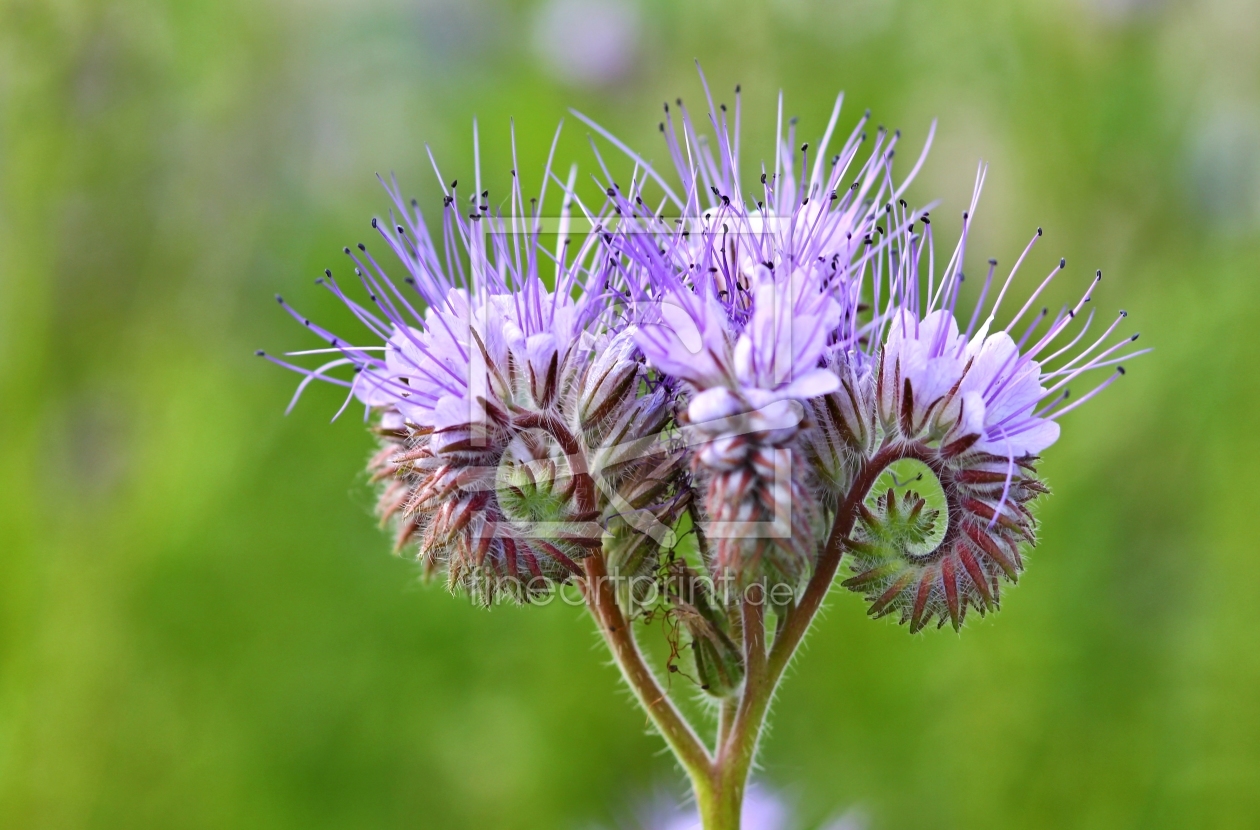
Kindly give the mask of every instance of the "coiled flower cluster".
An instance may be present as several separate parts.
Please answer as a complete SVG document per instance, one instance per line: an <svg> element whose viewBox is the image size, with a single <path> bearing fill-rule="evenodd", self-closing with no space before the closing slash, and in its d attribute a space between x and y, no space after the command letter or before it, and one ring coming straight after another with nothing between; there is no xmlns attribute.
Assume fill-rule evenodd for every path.
<svg viewBox="0 0 1260 830"><path fill-rule="evenodd" d="M478 184L465 207L454 182L443 186L442 246L431 240L418 207L388 183L395 208L372 226L407 276L395 283L364 244L346 251L361 291L349 292L328 272L321 281L365 326L366 337L342 338L284 306L326 344L334 359L312 370L272 357L313 380L337 383L367 408L382 446L368 467L380 487L379 515L394 526L397 550L413 550L425 570L481 602L536 600L567 580L605 572L633 583L616 587L617 602L631 615L666 604L689 632L704 687L721 696L740 682L739 632L723 609L754 585L786 614L833 557L848 555L848 587L867 596L873 616L894 613L914 631L933 621L960 627L969 607L983 614L998 607L1001 581L1017 579L1037 532L1031 503L1048 490L1036 475L1037 456L1059 437L1059 418L1119 378L1129 336L1114 336L1123 312L1095 339L1088 335L1095 316L1086 307L1102 273L1092 276L1080 301L1052 315L1035 301L1067 267L1062 260L1010 315L1017 279L1042 230L1003 279L991 265L962 315L968 237L985 174L982 166L952 254L938 267L931 215L903 198L928 150L901 179L892 170L900 133L868 128L869 112L830 156L840 101L817 145L797 144L793 119L769 160L752 176L740 166L738 130L710 97L706 137L681 101L666 106L661 128L673 170L657 169L588 119L584 121L635 162L636 173L624 186L606 174L594 203L548 170L529 211L515 169L505 211ZM1115 372L1070 403L1067 384L1104 366ZM883 483L894 464L921 464L919 484ZM680 573L710 582L699 599L676 589ZM544 208L548 181L562 191L554 216ZM690 559L680 553L679 538L695 534L697 546Z"/></svg>

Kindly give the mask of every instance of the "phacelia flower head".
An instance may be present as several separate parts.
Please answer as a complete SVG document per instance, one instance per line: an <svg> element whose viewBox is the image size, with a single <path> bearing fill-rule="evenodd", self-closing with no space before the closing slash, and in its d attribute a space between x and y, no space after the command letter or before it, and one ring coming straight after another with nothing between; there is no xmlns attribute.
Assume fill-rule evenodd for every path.
<svg viewBox="0 0 1260 830"><path fill-rule="evenodd" d="M673 473L680 459L656 439L668 414L669 386L641 396L637 388L646 370L611 297L620 296L617 275L605 267L589 267L600 238L591 234L576 251L543 249L540 219L522 220L523 192L513 170L510 218L491 208L488 191L475 192L464 214L455 182L443 187L443 251L432 242L416 201L405 204L396 184L386 185L395 205L387 220L373 219L373 228L408 274L399 286L364 244L345 249L367 301L354 298L329 272L319 281L347 306L367 330L356 340L334 334L283 303L286 309L325 342L336 358L313 370L271 358L305 375L298 393L315 379L339 385L366 407L383 445L369 469L382 488L378 512L395 525L397 550L414 545L427 573L444 574L451 585L486 603L502 593L526 602L581 571L581 560L600 548L608 513L643 513L622 534L637 551L658 549L637 539L643 530L669 524L684 505ZM572 201L570 189L560 210L566 224ZM334 372L347 366L353 373L347 380Z"/></svg>
<svg viewBox="0 0 1260 830"><path fill-rule="evenodd" d="M1067 267L1062 259L1001 328L995 325L1018 271L1043 232L1038 230L988 306L997 262L992 260L965 330L954 316L964 278L966 243L984 176L981 168L971 206L963 215L963 234L941 278L930 272L923 281L923 260L931 249L931 220L921 212L922 233L914 232L915 213L889 204L889 215L906 229L888 260L887 300L872 324L879 349L866 349L875 369L875 403L884 454L926 463L944 494L946 511L925 510L925 498L916 490L891 487L868 497L850 547L853 576L844 584L869 596L874 616L895 612L916 631L934 619L959 628L969 606L984 612L997 607L1001 580L1015 581L1023 567L1021 544L1035 544L1036 521L1028 505L1046 489L1036 476L1036 456L1059 438L1059 417L1102 391L1125 372L1119 363L1144 352L1116 356L1138 336L1112 337L1126 313L1121 311L1097 339L1087 340L1094 313L1082 314L1102 274L1092 275L1080 300L1050 317L1048 309L1029 315L1038 297ZM1092 370L1115 366L1114 374L1069 405L1067 384ZM926 550L919 545L939 522L946 527L937 544Z"/></svg>
<svg viewBox="0 0 1260 830"><path fill-rule="evenodd" d="M892 172L901 133L869 128L867 112L832 155L840 99L817 145L797 142L795 120L780 121L773 157L753 177L741 168L738 87L733 114L714 104L706 85L711 133L704 135L679 99L660 125L673 170L666 175L585 118L636 163L624 189L599 158L606 198L598 206L582 202L571 178L563 188L554 251L543 247L544 191L528 213L515 170L506 218L478 183L467 206L444 184L442 246L431 241L417 206L390 184L395 210L372 226L408 274L400 287L363 245L347 250L367 300L353 298L330 274L322 281L367 328L367 340L342 338L288 309L336 354L332 361L304 373L299 392L315 379L340 384L368 409L383 446L370 468L382 487L380 513L395 524L399 548L413 544L426 568L485 601L502 592L524 600L583 569L582 561L598 549L611 574L662 580L659 557L681 512L691 511L706 575L739 585L782 583L802 590L825 549L844 548L852 574L845 584L869 597L872 614L896 613L915 630L934 620L960 627L968 609L995 609L1002 579L1016 580L1037 528L1030 504L1047 489L1036 476L1037 456L1059 436L1059 419L1116 381L1130 336L1115 337L1123 312L1095 338L1089 305L1099 272L1077 302L1052 315L1035 302L1067 268L1063 261L1021 302L1018 277L1041 231L999 285L993 260L974 300L962 301L968 237L984 177L983 165L953 253L938 269L929 209L911 207L903 196L926 158L927 146L904 178ZM931 481L887 487L879 475L901 459L926 465ZM1116 372L1071 402L1067 384L1108 366ZM733 665L718 672L728 693L743 669ZM639 596L630 591L617 600L633 613ZM590 230L570 232L578 211Z"/></svg>

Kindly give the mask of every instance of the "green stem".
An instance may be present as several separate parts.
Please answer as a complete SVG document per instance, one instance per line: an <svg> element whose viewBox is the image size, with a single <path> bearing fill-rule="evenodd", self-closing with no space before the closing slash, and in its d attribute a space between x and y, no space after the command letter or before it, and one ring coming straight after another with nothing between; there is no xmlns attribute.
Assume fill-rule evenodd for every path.
<svg viewBox="0 0 1260 830"><path fill-rule="evenodd" d="M587 604L621 672L654 725L693 780L708 777L712 767L712 759L700 738L678 710L644 660L635 640L632 629L617 605L602 555L590 555L584 561L586 574L585 593Z"/></svg>
<svg viewBox="0 0 1260 830"><path fill-rule="evenodd" d="M742 805L746 778L737 780L734 776L724 775L721 770L715 770L713 776L698 787L694 780L696 803L701 819L703 830L740 830Z"/></svg>

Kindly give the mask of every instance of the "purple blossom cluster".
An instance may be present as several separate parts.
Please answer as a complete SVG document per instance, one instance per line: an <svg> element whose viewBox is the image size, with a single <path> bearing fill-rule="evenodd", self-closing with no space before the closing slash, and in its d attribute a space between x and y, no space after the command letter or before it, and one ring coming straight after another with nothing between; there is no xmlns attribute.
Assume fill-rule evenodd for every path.
<svg viewBox="0 0 1260 830"><path fill-rule="evenodd" d="M732 111L714 102L706 84L707 132L678 99L660 124L670 164L657 168L586 117L578 116L635 167L623 187L596 150L602 198L593 201L546 165L537 198L528 199L515 169L505 203L494 204L479 182L469 198L442 179L441 245L431 237L416 201L405 203L396 183L386 184L394 208L372 227L406 274L398 284L363 243L347 251L358 288L352 292L328 272L319 282L349 308L365 331L350 339L284 307L324 342L331 360L313 369L270 357L304 376L297 393L316 380L339 385L366 408L383 447L370 466L382 489L380 513L395 524L399 550L412 545L427 569L486 602L503 593L525 602L554 583L581 576L594 555L615 575L657 575L684 527L698 538L697 574L743 586L774 581L804 592L845 510L854 517L840 544L850 555L848 586L869 596L872 614L896 613L915 630L933 620L960 626L969 606L983 613L997 606L1000 581L1016 579L1037 525L1028 505L1046 489L1035 476L1036 457L1059 438L1060 419L1118 379L1133 336L1117 335L1123 311L1095 337L1091 299L1102 273L1091 276L1079 300L1053 314L1036 301L1067 268L1063 260L1009 313L1041 228L1004 278L992 259L978 288L963 301L968 242L986 170L982 166L952 254L938 258L930 209L910 207L904 195L926 159L932 135L906 176L893 173L901 134L869 126L869 111L842 141L836 141L840 98L818 143L798 143L795 118L784 123L781 97L774 157L751 173L741 166L739 87ZM925 493L874 489L874 475L906 457L927 465L945 497L945 510L926 508ZM1068 385L1113 370L1071 402Z"/></svg>

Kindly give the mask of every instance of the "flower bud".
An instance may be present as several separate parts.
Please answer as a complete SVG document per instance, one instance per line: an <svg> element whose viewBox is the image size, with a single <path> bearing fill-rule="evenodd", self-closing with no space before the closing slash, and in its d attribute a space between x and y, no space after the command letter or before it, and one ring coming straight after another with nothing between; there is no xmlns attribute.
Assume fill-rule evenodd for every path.
<svg viewBox="0 0 1260 830"><path fill-rule="evenodd" d="M839 362L833 368L840 377L840 390L808 401L809 424L802 434L802 446L807 455L816 481L830 504L834 505L847 490L854 471L874 449L879 436L875 415L873 375L867 366L858 367L859 358L853 355L853 362Z"/></svg>
<svg viewBox="0 0 1260 830"><path fill-rule="evenodd" d="M696 670L701 687L708 695L718 698L728 697L737 691L744 675L743 657L740 648L732 638L727 617L714 595L712 583L701 579L680 559L672 557L667 565L666 592L672 613L688 631Z"/></svg>
<svg viewBox="0 0 1260 830"><path fill-rule="evenodd" d="M712 566L716 577L730 580L740 588L765 577L771 584L785 583L797 588L813 569L813 526L817 504L807 485L810 474L805 456L797 440L803 407L797 401L780 401L753 411L747 411L691 425L692 441L700 445L692 459L692 469L705 494L703 505L714 550ZM706 393L697 397L702 413L711 411L706 401L715 396Z"/></svg>
<svg viewBox="0 0 1260 830"><path fill-rule="evenodd" d="M1047 490L1036 477L1032 457L1011 460L981 453L950 459L943 451L914 445L907 447L907 455L925 463L943 492L947 515L928 507L921 493L911 490L898 495L891 487L861 506L858 525L847 545L852 554L849 565L854 575L842 584L865 595L871 603L869 613L876 617L896 612L914 633L936 618L940 627L948 621L959 630L970 606L983 615L999 606L1001 580L1016 581L1023 568L1020 544L1035 544L1036 521L1026 505Z"/></svg>

